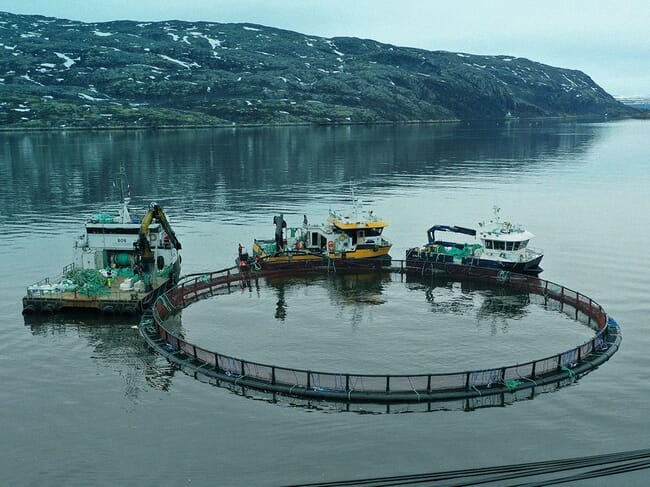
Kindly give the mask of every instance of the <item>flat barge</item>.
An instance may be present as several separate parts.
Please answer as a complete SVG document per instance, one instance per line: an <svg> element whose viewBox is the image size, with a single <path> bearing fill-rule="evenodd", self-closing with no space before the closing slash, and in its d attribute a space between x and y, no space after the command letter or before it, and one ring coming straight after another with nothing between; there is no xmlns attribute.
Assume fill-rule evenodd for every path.
<svg viewBox="0 0 650 487"><path fill-rule="evenodd" d="M156 298L174 285L178 276L159 277L155 287L148 291L135 288L124 290L125 282L130 278L123 276L119 276L112 280L109 287L107 282L99 294L91 295L83 294L78 288L70 289L74 286L63 287L68 283L65 277L73 268L73 264L64 269L62 276L51 278L46 278L28 287L27 293L23 298L23 314L42 313L50 314L71 311L89 311L107 314L129 314L138 315L151 306Z"/></svg>

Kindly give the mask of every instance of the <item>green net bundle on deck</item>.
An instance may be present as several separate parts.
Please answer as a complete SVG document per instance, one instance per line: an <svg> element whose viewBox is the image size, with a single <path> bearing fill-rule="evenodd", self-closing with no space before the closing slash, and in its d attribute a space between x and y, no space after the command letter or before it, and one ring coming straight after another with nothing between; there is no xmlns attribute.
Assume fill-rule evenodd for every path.
<svg viewBox="0 0 650 487"><path fill-rule="evenodd" d="M173 269L173 265L168 265L158 272L156 273L157 277L168 278Z"/></svg>
<svg viewBox="0 0 650 487"><path fill-rule="evenodd" d="M273 255L277 252L277 247L275 242L262 241L258 240L257 242L258 246L262 249L265 254L269 255Z"/></svg>
<svg viewBox="0 0 650 487"><path fill-rule="evenodd" d="M97 213L99 214L95 214L93 220L97 223L114 223L114 219L113 215L106 213Z"/></svg>
<svg viewBox="0 0 650 487"><path fill-rule="evenodd" d="M110 291L106 286L107 280L99 271L92 269L74 269L65 274L65 278L71 280L77 287L77 292L87 296L95 296L109 293Z"/></svg>
<svg viewBox="0 0 650 487"><path fill-rule="evenodd" d="M476 250L482 248L480 244L465 244L462 248L454 247L448 247L441 245L436 244L429 247L428 249L430 252L443 254L448 255L461 259L461 258L473 256Z"/></svg>
<svg viewBox="0 0 650 487"><path fill-rule="evenodd" d="M127 267L123 267L123 268L112 269L112 272L114 276L118 276L128 278L138 277L133 275L135 274L134 273L132 269ZM136 280L138 279L134 279L134 283Z"/></svg>

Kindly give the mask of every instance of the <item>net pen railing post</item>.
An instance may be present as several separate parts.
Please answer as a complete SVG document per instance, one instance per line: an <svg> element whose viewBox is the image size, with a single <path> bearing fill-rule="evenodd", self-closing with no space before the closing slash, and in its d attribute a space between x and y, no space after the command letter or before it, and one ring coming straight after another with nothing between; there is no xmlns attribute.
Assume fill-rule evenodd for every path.
<svg viewBox="0 0 650 487"><path fill-rule="evenodd" d="M533 361L531 374L531 378L534 380L536 376L536 369L537 361Z"/></svg>

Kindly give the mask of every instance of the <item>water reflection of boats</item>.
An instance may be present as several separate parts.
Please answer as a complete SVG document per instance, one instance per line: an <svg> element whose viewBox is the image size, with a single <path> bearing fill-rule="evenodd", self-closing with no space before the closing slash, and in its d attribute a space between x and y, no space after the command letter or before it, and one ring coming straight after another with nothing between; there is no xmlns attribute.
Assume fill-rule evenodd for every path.
<svg viewBox="0 0 650 487"><path fill-rule="evenodd" d="M426 277L417 275L407 274L406 279L407 286L413 290L419 290L423 291L432 312L457 315L464 315L476 313L478 320L487 319L491 320L500 319L519 319L527 314L527 307L532 303L528 292L480 281L450 279L447 275L435 274Z"/></svg>
<svg viewBox="0 0 650 487"><path fill-rule="evenodd" d="M277 300L274 318L283 321L287 315L288 304L286 296L286 291L291 288L303 288L311 286L325 287L331 302L338 306L354 306L359 307L369 305L373 306L384 304L386 300L383 294L387 285L391 280L391 275L387 272L374 273L340 273L327 275L292 276L283 276L269 277L265 279L266 285L277 293Z"/></svg>
<svg viewBox="0 0 650 487"><path fill-rule="evenodd" d="M124 176L122 171L121 190L121 203L117 214L97 213L85 223L85 233L76 239L73 250L74 262L64 268L61 276L46 278L28 287L26 295L23 299L23 313L64 311L85 309L110 313L136 313L141 311L151 300L177 281L180 271L180 245L161 207L153 202L144 216L136 216L129 210L130 190L125 187Z"/></svg>
<svg viewBox="0 0 650 487"><path fill-rule="evenodd" d="M117 371L124 380L125 396L135 398L147 387L158 390L165 391L169 389L176 369L148 347L142 340L136 328L139 321L138 317L126 315L107 315L99 316L86 313L69 312L64 314L53 315L38 313L24 315L24 323L34 337L69 336L76 341L80 338L86 341L92 352L88 356L99 364L108 365L112 371ZM174 329L180 329L180 318L172 317L169 326ZM80 348L75 346L75 351Z"/></svg>
<svg viewBox="0 0 650 487"><path fill-rule="evenodd" d="M372 306L381 305L386 302L386 298L385 294L386 288L391 282L391 274L386 272L379 272L381 273L342 274L334 276L331 280L332 284L329 288L331 292L332 301L344 305L368 305Z"/></svg>
<svg viewBox="0 0 650 487"><path fill-rule="evenodd" d="M494 207L494 219L487 223L479 223L480 230L456 226L435 225L427 231L428 243L421 248L412 248L407 250L406 255L407 265L414 266L444 266L448 264L455 264L500 270L532 275L537 275L544 270L539 265L543 257L543 252L528 246L529 240L535 236L520 225L502 221L499 216L499 208ZM460 242L456 240L444 240L436 238L436 232L449 232L453 234L469 235L475 238L479 235L481 243L474 243Z"/></svg>
<svg viewBox="0 0 650 487"><path fill-rule="evenodd" d="M275 239L255 239L252 246L252 255L247 254L240 245L237 263L240 267L250 265L276 266L322 264L331 264L338 266L357 267L361 266L378 267L390 265L391 259L388 253L392 244L381 235L388 223L374 214L372 210L366 212L360 208L358 201L353 198L352 212L330 211L326 223L310 224L305 215L301 227L288 227L283 215L275 216L273 221L275 225Z"/></svg>
<svg viewBox="0 0 650 487"><path fill-rule="evenodd" d="M519 319L523 317L528 313L527 308L531 303L530 295L526 293L513 294L513 289L507 294L502 293L496 294L492 293L486 295L478 311L478 319Z"/></svg>

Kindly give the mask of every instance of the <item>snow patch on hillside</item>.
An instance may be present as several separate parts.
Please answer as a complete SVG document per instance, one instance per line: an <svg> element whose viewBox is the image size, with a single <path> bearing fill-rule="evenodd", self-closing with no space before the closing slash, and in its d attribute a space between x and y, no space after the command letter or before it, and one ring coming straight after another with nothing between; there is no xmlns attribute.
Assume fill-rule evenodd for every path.
<svg viewBox="0 0 650 487"><path fill-rule="evenodd" d="M64 60L64 66L69 69L71 66L75 64L75 61L81 59L79 58L73 59L68 56L65 54L57 52L53 53L59 58Z"/></svg>

